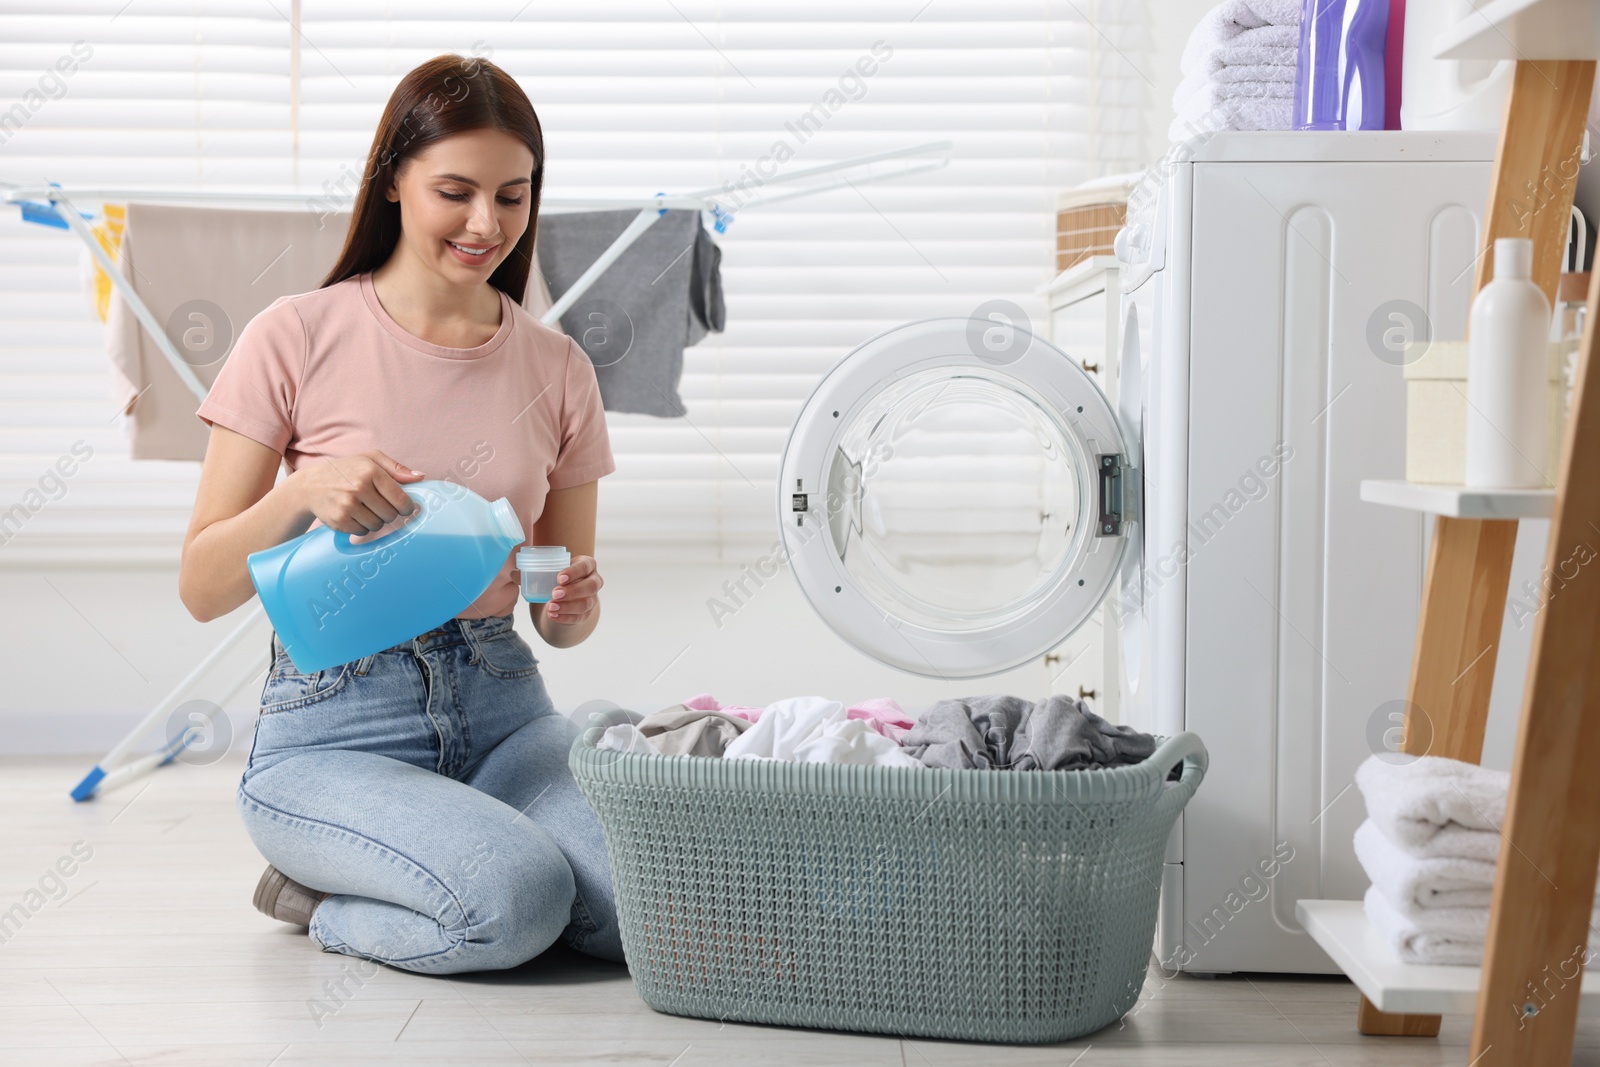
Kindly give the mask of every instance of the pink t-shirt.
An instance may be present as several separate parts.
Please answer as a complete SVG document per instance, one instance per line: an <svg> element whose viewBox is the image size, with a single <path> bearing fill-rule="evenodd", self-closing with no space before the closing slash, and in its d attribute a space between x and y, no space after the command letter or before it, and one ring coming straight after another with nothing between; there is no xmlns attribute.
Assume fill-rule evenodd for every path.
<svg viewBox="0 0 1600 1067"><path fill-rule="evenodd" d="M548 491L587 483L615 471L596 375L588 358L570 338L540 322L502 292L502 323L492 339L475 348L450 348L429 343L407 332L385 312L366 273L309 293L281 297L247 323L196 414L206 423L224 426L278 451L291 472L308 462L378 450L432 478L463 484L485 499L509 498L531 542ZM510 552L499 576L459 618L509 614L521 598ZM357 543L376 538L408 521L404 515L378 532L354 538Z"/></svg>

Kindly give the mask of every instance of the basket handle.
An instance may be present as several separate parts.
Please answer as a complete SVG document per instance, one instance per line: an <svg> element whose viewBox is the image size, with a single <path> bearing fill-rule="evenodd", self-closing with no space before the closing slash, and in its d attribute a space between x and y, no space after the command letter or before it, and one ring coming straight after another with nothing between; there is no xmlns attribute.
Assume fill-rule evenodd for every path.
<svg viewBox="0 0 1600 1067"><path fill-rule="evenodd" d="M1159 769L1161 782L1165 781L1172 768L1182 763L1183 770L1179 780L1171 789L1164 789L1159 806L1164 810L1168 808L1181 809L1192 796L1203 779L1209 764L1208 752L1198 735L1185 731L1164 738L1146 763Z"/></svg>

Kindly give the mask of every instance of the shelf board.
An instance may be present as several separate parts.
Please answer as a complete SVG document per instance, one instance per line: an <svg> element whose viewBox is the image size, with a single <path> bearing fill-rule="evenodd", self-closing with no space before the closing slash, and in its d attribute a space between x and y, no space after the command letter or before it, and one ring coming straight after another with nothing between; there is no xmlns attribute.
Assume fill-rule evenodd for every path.
<svg viewBox="0 0 1600 1067"><path fill-rule="evenodd" d="M1113 254L1096 254L1087 257L1035 287L1035 293L1052 294L1057 291L1069 288L1110 270L1120 269L1120 263Z"/></svg>
<svg viewBox="0 0 1600 1067"><path fill-rule="evenodd" d="M1548 518L1552 513L1555 494L1553 489L1531 489L1497 490L1472 488L1456 485L1414 483L1405 481L1368 479L1360 482L1360 497L1363 501L1459 518L1488 519L1517 519Z"/></svg>
<svg viewBox="0 0 1600 1067"><path fill-rule="evenodd" d="M1591 0L1488 0L1453 26L1439 33L1433 41L1433 55L1439 59L1588 60L1600 58L1600 7Z"/></svg>
<svg viewBox="0 0 1600 1067"><path fill-rule="evenodd" d="M1361 901L1301 900L1296 903L1296 916L1304 928L1379 1011L1397 1014L1471 1014L1476 1011L1481 968L1474 966L1445 966L1402 963L1392 946L1368 924ZM1600 1013L1600 972L1585 970L1579 1000L1579 1014Z"/></svg>

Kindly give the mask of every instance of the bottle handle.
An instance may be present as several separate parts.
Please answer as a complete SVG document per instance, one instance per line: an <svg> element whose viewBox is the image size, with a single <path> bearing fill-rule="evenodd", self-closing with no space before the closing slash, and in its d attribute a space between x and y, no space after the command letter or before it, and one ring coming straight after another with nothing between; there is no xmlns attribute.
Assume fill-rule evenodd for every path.
<svg viewBox="0 0 1600 1067"><path fill-rule="evenodd" d="M418 518L413 518L410 522L380 538L357 545L351 543L352 535L343 531L335 531L333 541L336 551L346 555L365 555L377 549L388 546L400 538ZM424 506L424 497L409 486L402 486L403 491L416 502L419 512Z"/></svg>

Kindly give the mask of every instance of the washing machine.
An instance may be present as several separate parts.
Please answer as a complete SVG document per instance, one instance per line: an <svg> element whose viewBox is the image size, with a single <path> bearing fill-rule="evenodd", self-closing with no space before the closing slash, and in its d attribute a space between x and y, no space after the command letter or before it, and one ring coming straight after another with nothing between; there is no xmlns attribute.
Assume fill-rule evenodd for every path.
<svg viewBox="0 0 1600 1067"><path fill-rule="evenodd" d="M1337 972L1293 918L1300 897L1359 898L1366 885L1350 841L1365 812L1352 777L1405 696L1425 558L1421 516L1359 501L1361 479L1404 477L1405 389L1395 335L1422 313L1433 337L1462 337L1494 144L1492 134L1296 133L1219 134L1164 167L1153 211L1131 221L1118 241L1123 290L1116 407L1075 360L1007 315L980 312L905 324L863 343L822 378L794 423L781 462L777 510L791 570L811 605L840 638L892 667L949 682L950 697L986 692L979 680L1040 656L1100 613L1118 634L1120 720L1151 732L1196 731L1208 745L1212 769L1168 842L1156 952L1164 966L1187 971Z"/></svg>

